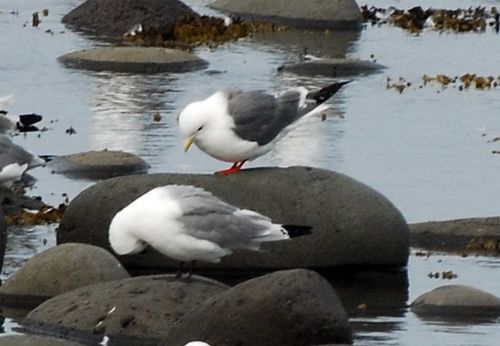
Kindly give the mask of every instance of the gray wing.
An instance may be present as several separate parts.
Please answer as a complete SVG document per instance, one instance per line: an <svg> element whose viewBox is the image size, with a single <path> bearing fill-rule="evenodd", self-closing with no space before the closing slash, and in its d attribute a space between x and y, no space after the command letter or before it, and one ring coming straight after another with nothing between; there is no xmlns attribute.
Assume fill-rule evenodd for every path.
<svg viewBox="0 0 500 346"><path fill-rule="evenodd" d="M233 117L235 125L234 130L237 135L243 139L256 142L260 145L264 145L272 141L282 130L300 117L304 113L299 113L300 92L294 91L289 91L282 94L277 98L261 91L250 91L248 92L238 91L228 93L228 112Z"/></svg>
<svg viewBox="0 0 500 346"><path fill-rule="evenodd" d="M183 215L178 219L184 226L189 235L200 239L204 239L215 243L224 248L250 248L255 246L255 241L266 228L260 222L264 220L270 221L267 217L259 214L251 215L238 215L234 213L239 209L228 204L207 192L201 189L203 193L193 194L183 198L179 202Z"/></svg>
<svg viewBox="0 0 500 346"><path fill-rule="evenodd" d="M25 163L31 164L34 158L32 154L28 152L18 145L13 143L7 136L0 135L0 167L3 167L9 164L16 163L21 165Z"/></svg>

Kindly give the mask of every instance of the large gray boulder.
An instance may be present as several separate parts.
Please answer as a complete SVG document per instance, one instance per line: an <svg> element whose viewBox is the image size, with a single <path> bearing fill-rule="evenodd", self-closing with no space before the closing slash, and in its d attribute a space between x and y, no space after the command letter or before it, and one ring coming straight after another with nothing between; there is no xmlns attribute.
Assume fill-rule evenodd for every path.
<svg viewBox="0 0 500 346"><path fill-rule="evenodd" d="M473 287L462 285L448 285L439 287L418 297L411 305L411 310L420 316L427 317L432 317L437 316L458 318L463 317L496 317L500 316L500 298L494 295L479 289Z"/></svg>
<svg viewBox="0 0 500 346"><path fill-rule="evenodd" d="M270 21L292 27L315 29L342 29L357 28L361 26L362 17L358 4L353 0L276 0L272 1L264 0L217 0L209 6L215 9L248 19L263 20Z"/></svg>
<svg viewBox="0 0 500 346"><path fill-rule="evenodd" d="M81 31L88 32L94 35L100 35L112 37L120 37L130 29L134 25L141 24L144 30L155 30L161 34L165 34L171 31L174 24L177 20L184 18L195 18L199 16L185 4L181 1L177 0L87 0L71 11L62 18L62 22L74 29Z"/></svg>
<svg viewBox="0 0 500 346"><path fill-rule="evenodd" d="M275 269L305 267L318 269L346 265L391 266L404 266L407 262L409 252L408 228L404 218L391 202L371 188L345 175L320 169L301 167L284 168L266 168L243 170L239 173L227 176L184 174L160 174L120 177L100 182L82 192L70 204L63 215L57 235L57 243L83 242L109 248L108 227L114 215L133 200L156 186L171 184L189 184L203 187L228 202L240 207L252 209L269 216L277 223L313 226L312 234L292 240L265 244L263 252L238 251L222 260L220 264L197 263L197 272L221 270L227 275L232 271L245 271L257 269ZM149 248L146 253L120 257L121 262L130 270L160 269L176 269L178 264Z"/></svg>
<svg viewBox="0 0 500 346"><path fill-rule="evenodd" d="M128 274L119 261L107 251L99 247L86 244L66 243L46 250L30 259L0 287L0 305L21 308L32 308L49 298L79 287L106 281L128 278Z"/></svg>
<svg viewBox="0 0 500 346"><path fill-rule="evenodd" d="M189 312L171 327L165 338L160 345L167 346L181 346L192 340L202 340L212 345L223 346L237 345L256 346L265 346L280 345L297 346L336 343L352 343L352 336L347 316L341 303L335 292L326 279L312 271L301 269L276 272L244 282L220 294L210 298Z"/></svg>
<svg viewBox="0 0 500 346"><path fill-rule="evenodd" d="M28 329L41 331L45 334L58 336L65 335L87 344L97 344L104 335L118 340L117 345L123 344L119 340L128 341L127 345L138 344L150 344L164 336L171 325L189 311L207 299L228 289L226 285L209 279L194 276L189 279L177 279L171 275L157 275L153 276L138 277L86 286L55 297L45 302L29 313L23 323Z"/></svg>
<svg viewBox="0 0 500 346"><path fill-rule="evenodd" d="M108 71L138 73L179 72L192 70L206 67L209 63L193 54L176 49L171 49L159 47L98 47L100 48L87 49L66 54L57 59L67 67L85 69L99 71Z"/></svg>

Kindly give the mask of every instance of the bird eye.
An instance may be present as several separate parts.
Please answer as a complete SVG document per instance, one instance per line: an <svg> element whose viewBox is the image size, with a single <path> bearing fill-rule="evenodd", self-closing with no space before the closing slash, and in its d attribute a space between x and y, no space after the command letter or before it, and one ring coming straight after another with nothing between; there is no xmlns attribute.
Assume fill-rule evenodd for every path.
<svg viewBox="0 0 500 346"><path fill-rule="evenodd" d="M201 131L203 128L203 126L200 126L197 131Z"/></svg>

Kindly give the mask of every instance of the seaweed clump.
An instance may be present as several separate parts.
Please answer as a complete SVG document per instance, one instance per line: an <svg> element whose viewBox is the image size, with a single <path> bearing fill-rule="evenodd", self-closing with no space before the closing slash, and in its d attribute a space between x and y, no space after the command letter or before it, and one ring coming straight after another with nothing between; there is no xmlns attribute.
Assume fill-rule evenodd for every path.
<svg viewBox="0 0 500 346"><path fill-rule="evenodd" d="M172 27L168 32L162 32L158 29L152 28L148 30L128 32L124 36L125 40L137 45L152 46L174 46L182 48L189 48L205 44L214 47L226 42L237 40L255 33L261 33L285 30L285 27L268 22L262 21L244 21L239 18L231 18L233 19L205 16L196 17L182 18L175 22Z"/></svg>
<svg viewBox="0 0 500 346"><path fill-rule="evenodd" d="M423 10L419 5L408 10L404 10L395 8L386 8L369 7L365 5L361 7L363 21L375 25L380 25L388 23L413 33L420 33L426 26L438 31L467 32L485 32L488 26L493 27L496 32L500 32L500 15L495 6L488 10L484 7L472 7L465 9L436 9L430 8Z"/></svg>

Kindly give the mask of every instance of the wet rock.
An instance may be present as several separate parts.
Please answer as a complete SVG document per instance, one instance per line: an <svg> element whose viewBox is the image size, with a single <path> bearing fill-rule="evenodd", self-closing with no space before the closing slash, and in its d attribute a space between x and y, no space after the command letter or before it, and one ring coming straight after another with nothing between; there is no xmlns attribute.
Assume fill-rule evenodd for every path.
<svg viewBox="0 0 500 346"><path fill-rule="evenodd" d="M500 298L494 295L473 287L461 285L449 285L437 288L418 297L411 305L411 310L420 316L427 317L438 316L458 318L463 317L477 317L486 316L495 317L500 316Z"/></svg>
<svg viewBox="0 0 500 346"><path fill-rule="evenodd" d="M292 27L315 29L340 29L359 28L361 25L362 17L360 9L354 0L337 0L333 1L311 0L278 0L274 1L260 0L218 0L209 5L212 8L238 16L246 19L265 20L270 21Z"/></svg>
<svg viewBox="0 0 500 346"><path fill-rule="evenodd" d="M487 217L485 218L474 218L440 221L434 221L410 224L411 245L415 247L441 251L480 252L500 253L500 217Z"/></svg>
<svg viewBox="0 0 500 346"><path fill-rule="evenodd" d="M225 292L210 298L189 312L172 327L160 345L183 345L191 340L202 340L213 345L306 345L336 343L351 343L352 336L346 313L337 295L326 279L311 270L297 269L268 274L242 283Z"/></svg>
<svg viewBox="0 0 500 346"><path fill-rule="evenodd" d="M187 184L196 185L208 190L231 204L255 210L269 216L277 223L313 226L312 234L292 240L265 244L263 252L237 251L217 264L197 263L196 273L221 271L224 275L258 269L268 270L272 269L306 267L311 268L328 268L345 265L390 266L401 266L406 264L409 252L408 241L408 227L402 215L384 196L367 186L342 174L320 169L301 167L285 168L270 168L248 169L229 176L184 174L161 174L120 177L100 182L84 191L73 200L64 213L57 235L57 243L82 242L109 248L108 229L111 220L116 213L135 199L156 186L171 184ZM148 247L144 254L119 257L123 264L130 270L177 270L178 264Z"/></svg>
<svg viewBox="0 0 500 346"><path fill-rule="evenodd" d="M80 287L100 282L125 278L130 276L119 262L108 252L101 248L85 244L67 243L47 250L31 258L12 276L0 287L0 305L22 308L32 307L49 298L70 290Z"/></svg>
<svg viewBox="0 0 500 346"><path fill-rule="evenodd" d="M354 59L319 59L317 60L306 61L292 64L286 64L279 67L277 71L284 72L289 72L301 75L313 76L318 75L323 75L333 77L341 77L367 74L381 71L381 70L385 69L385 66L370 61Z"/></svg>
<svg viewBox="0 0 500 346"><path fill-rule="evenodd" d="M82 31L88 32L94 35L100 35L112 37L120 37L124 34L133 26L137 24L141 24L144 30L156 30L160 33L167 33L171 31L175 21L183 18L190 17L196 18L199 15L182 2L177 0L87 0L62 18L62 22L74 29Z"/></svg>
<svg viewBox="0 0 500 346"><path fill-rule="evenodd" d="M205 300L228 289L226 285L201 277L193 276L189 279L177 279L171 275L152 276L138 277L97 284L80 288L55 297L47 301L29 313L23 323L28 329L42 331L51 335L66 335L87 344L95 344L105 335L115 340L117 345L123 344L128 345L139 344L156 344L159 338L165 335L172 324L186 313Z"/></svg>
<svg viewBox="0 0 500 346"><path fill-rule="evenodd" d="M67 155L56 157L46 165L55 173L63 174L72 177L81 178L102 179L111 177L136 173L145 173L150 166L141 158L134 154L121 151L114 151L103 150L99 151L93 151Z"/></svg>
<svg viewBox="0 0 500 346"><path fill-rule="evenodd" d="M82 344L73 341L51 337L46 336L34 335L8 335L0 337L0 345L3 346L81 346Z"/></svg>
<svg viewBox="0 0 500 346"><path fill-rule="evenodd" d="M74 52L66 54L57 59L65 65L72 68L79 68L100 71L105 70L119 72L142 73L175 72L183 72L206 67L208 63L204 60L190 53L175 49L171 49L158 47L101 47Z"/></svg>

